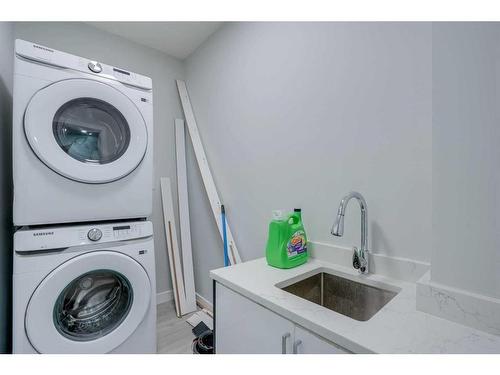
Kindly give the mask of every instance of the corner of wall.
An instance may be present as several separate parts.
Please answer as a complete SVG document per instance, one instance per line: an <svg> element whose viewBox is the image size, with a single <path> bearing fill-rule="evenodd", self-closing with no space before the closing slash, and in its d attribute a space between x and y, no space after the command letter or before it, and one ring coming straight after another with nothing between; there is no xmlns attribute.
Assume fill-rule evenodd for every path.
<svg viewBox="0 0 500 375"><path fill-rule="evenodd" d="M14 24L10 22L0 22L0 43L2 50L0 57L0 175L2 179L0 185L0 282L0 353L7 353L11 352L11 314L12 246L12 175L11 144L12 102L13 63L14 53Z"/></svg>
<svg viewBox="0 0 500 375"><path fill-rule="evenodd" d="M427 272L417 283L417 293L416 300L417 310L427 313L496 335L500 335L500 299L497 299L440 284L432 281L430 277L430 272Z"/></svg>

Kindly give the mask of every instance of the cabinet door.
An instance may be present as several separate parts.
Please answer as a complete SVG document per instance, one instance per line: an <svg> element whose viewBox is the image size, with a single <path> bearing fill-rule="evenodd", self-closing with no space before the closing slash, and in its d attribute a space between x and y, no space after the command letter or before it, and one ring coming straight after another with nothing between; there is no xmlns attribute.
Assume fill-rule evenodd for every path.
<svg viewBox="0 0 500 375"><path fill-rule="evenodd" d="M293 323L216 282L216 330L215 334L217 354L279 354L283 352L291 353L294 327Z"/></svg>
<svg viewBox="0 0 500 375"><path fill-rule="evenodd" d="M292 351L296 354L348 354L349 352L345 349L338 346L333 343L329 342L307 330L301 327L296 325L295 330Z"/></svg>

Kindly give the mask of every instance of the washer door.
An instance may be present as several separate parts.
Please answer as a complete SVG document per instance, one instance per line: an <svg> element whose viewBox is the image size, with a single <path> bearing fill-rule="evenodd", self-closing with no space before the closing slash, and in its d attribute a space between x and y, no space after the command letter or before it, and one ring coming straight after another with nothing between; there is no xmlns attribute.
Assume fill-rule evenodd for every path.
<svg viewBox="0 0 500 375"><path fill-rule="evenodd" d="M87 79L68 79L50 85L37 92L28 103L24 118L24 129L29 144L40 160L53 170L61 175L74 180L87 183L107 183L121 178L132 172L141 162L145 154L147 146L147 130L143 117L135 104L125 95L113 87L104 83Z"/></svg>
<svg viewBox="0 0 500 375"><path fill-rule="evenodd" d="M41 282L33 294L28 304L25 317L25 328L29 341L39 353L107 353L122 344L137 328L144 318L149 307L151 296L151 285L147 274L142 266L132 258L126 255L111 251L96 251L75 257L56 268Z"/></svg>

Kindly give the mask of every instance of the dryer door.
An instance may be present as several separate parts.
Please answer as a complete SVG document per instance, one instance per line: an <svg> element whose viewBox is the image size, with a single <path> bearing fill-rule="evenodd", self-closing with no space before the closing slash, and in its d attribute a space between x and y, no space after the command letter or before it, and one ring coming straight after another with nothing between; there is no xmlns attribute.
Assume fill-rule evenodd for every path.
<svg viewBox="0 0 500 375"><path fill-rule="evenodd" d="M107 183L121 178L132 172L141 163L146 151L148 134L145 122L137 106L125 95L114 87L98 81L86 79L69 79L54 83L38 91L29 102L24 115L24 129L29 144L40 160L53 170L63 176L78 181L88 183Z"/></svg>
<svg viewBox="0 0 500 375"><path fill-rule="evenodd" d="M96 251L78 256L64 263L50 273L39 285L33 294L28 304L25 317L26 333L31 344L40 353L107 353L119 346L136 330L143 320L149 308L151 296L151 284L147 273L139 263L129 256L112 251Z"/></svg>

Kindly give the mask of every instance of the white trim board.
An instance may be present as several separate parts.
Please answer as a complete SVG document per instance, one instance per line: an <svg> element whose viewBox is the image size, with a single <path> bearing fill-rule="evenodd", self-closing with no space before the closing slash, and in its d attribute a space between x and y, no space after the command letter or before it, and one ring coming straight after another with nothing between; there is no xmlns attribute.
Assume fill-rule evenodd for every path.
<svg viewBox="0 0 500 375"><path fill-rule="evenodd" d="M209 315L206 311L202 310L200 310L191 315L192 316L185 321L193 327L195 327L201 322L205 323L208 328L212 330L213 330L213 317Z"/></svg>
<svg viewBox="0 0 500 375"><path fill-rule="evenodd" d="M186 161L185 132L184 120L180 119L175 119L175 126L176 159L177 175L178 205L179 210L180 230L182 261L184 286L185 292L186 304L189 310L196 308L196 302L192 250L189 210Z"/></svg>
<svg viewBox="0 0 500 375"><path fill-rule="evenodd" d="M223 237L223 230L221 216L221 203L209 166L208 162L199 133L185 82L181 80L176 80L177 86L188 129L198 165L200 170L205 188L221 237ZM238 251L228 222L226 217L226 227L229 257L230 264L241 263L241 258Z"/></svg>
<svg viewBox="0 0 500 375"><path fill-rule="evenodd" d="M196 310L195 298L186 298L184 283L183 270L181 263L181 256L177 241L177 233L174 214L172 192L170 179L163 176L160 180L163 209L165 234L167 241L167 247L169 264L174 294L174 299L177 316L179 317Z"/></svg>

